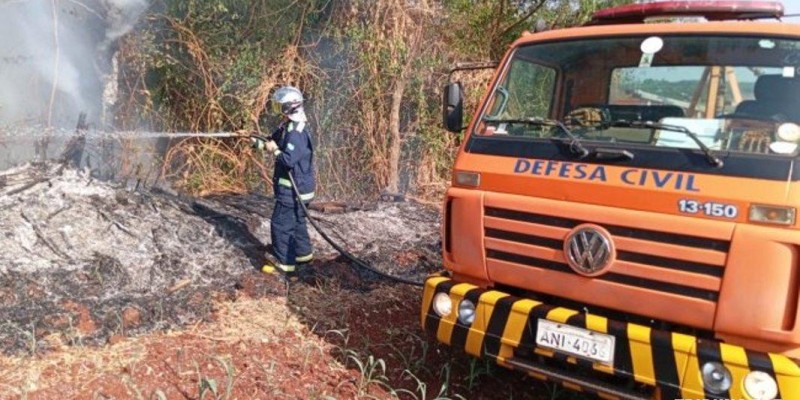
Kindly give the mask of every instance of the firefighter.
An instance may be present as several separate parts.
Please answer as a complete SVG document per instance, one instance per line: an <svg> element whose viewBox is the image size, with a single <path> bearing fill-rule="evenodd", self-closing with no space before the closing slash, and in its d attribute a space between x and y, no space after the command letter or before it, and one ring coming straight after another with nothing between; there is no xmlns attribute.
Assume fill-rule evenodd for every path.
<svg viewBox="0 0 800 400"><path fill-rule="evenodd" d="M314 151L303 106L304 99L300 90L291 86L285 86L278 89L270 99L273 113L281 116L281 122L268 141L253 138L253 147L264 150L270 155L276 157L273 178L273 188L276 201L271 221L272 254L266 253L267 264L261 270L266 273L272 273L276 269L285 273L295 272L296 264L310 262L313 258L313 250L307 228L305 211L299 202L309 203L314 198L315 182L315 173L313 161ZM299 198L294 193L290 173L297 187Z"/></svg>

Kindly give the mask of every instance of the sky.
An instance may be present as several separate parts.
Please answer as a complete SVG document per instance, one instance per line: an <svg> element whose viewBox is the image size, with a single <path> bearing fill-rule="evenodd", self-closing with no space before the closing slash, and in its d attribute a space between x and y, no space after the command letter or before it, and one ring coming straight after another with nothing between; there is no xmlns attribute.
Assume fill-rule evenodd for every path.
<svg viewBox="0 0 800 400"><path fill-rule="evenodd" d="M800 14L800 0L782 0L785 8L785 12L787 15L794 14ZM791 18L791 21L796 22L800 22L800 17Z"/></svg>

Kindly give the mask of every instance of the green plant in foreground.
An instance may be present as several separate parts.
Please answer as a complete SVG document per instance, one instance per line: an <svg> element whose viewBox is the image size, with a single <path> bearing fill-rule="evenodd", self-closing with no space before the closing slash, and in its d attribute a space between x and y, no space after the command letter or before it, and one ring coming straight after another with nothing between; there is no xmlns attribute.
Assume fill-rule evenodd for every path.
<svg viewBox="0 0 800 400"><path fill-rule="evenodd" d="M209 358L221 365L226 375L225 392L220 394L219 385L216 379L205 376L201 373L199 366L196 361L193 362L195 367L196 373L199 378L198 383L198 396L200 400L204 400L211 393L213 400L227 400L231 398L236 373L235 368L229 358L225 358L217 356Z"/></svg>
<svg viewBox="0 0 800 400"><path fill-rule="evenodd" d="M487 360L480 359L476 358L470 358L470 367L469 374L466 378L468 385L468 389L471 390L475 387L476 382L479 377L483 375L490 376L492 375L492 363Z"/></svg>
<svg viewBox="0 0 800 400"><path fill-rule="evenodd" d="M368 393L371 386L376 385L388 391L395 395L395 390L390 387L386 375L386 365L385 360L369 355L366 360L362 361L358 353L349 349L346 360L353 363L358 369L360 374L357 386L359 398L375 398Z"/></svg>
<svg viewBox="0 0 800 400"><path fill-rule="evenodd" d="M413 333L405 331L400 332L404 333L406 338L403 342L408 342L410 348L405 350L394 344L395 340L391 337L388 346L392 351L392 355L400 360L404 369L410 372L428 371L427 363L427 359L429 344L425 339Z"/></svg>
<svg viewBox="0 0 800 400"><path fill-rule="evenodd" d="M349 334L347 333L348 329L340 329L336 330L330 330L326 332L326 336L329 334L333 334L334 336L338 336L341 340L342 345L335 345L335 349L339 354L346 362L347 355L352 351L349 347Z"/></svg>
<svg viewBox="0 0 800 400"><path fill-rule="evenodd" d="M199 384L199 396L200 400L204 400L209 391L212 393L215 399L218 399L217 387L217 383L215 379L206 377L201 377Z"/></svg>
<svg viewBox="0 0 800 400"><path fill-rule="evenodd" d="M200 368L197 362L193 360L194 365L196 374L198 377L198 397L200 400L204 400L210 392L215 400L219 399L217 387L217 383L215 379L205 376L201 373Z"/></svg>
<svg viewBox="0 0 800 400"><path fill-rule="evenodd" d="M234 383L236 374L235 368L232 362L229 358L213 357L214 360L220 364L223 368L226 374L226 379L225 396L221 398L226 400L231 398Z"/></svg>
<svg viewBox="0 0 800 400"><path fill-rule="evenodd" d="M417 386L416 393L406 389L399 389L395 392L406 394L417 400L427 400L427 391L428 393L427 383L420 379L409 370L405 370L403 373L416 382ZM433 400L451 400L452 398L445 396L448 389L448 385L446 381L440 388L436 396ZM454 399L465 399L459 395L455 395Z"/></svg>

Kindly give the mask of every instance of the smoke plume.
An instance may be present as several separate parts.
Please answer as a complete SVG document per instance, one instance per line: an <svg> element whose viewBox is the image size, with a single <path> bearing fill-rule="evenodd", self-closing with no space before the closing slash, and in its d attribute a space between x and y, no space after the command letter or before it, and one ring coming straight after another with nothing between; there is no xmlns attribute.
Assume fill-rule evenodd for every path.
<svg viewBox="0 0 800 400"><path fill-rule="evenodd" d="M114 79L112 58L116 41L132 29L138 19L148 6L147 0L0 0L0 124L42 124L65 127L73 126L80 112L85 112L92 123L103 123L103 94Z"/></svg>

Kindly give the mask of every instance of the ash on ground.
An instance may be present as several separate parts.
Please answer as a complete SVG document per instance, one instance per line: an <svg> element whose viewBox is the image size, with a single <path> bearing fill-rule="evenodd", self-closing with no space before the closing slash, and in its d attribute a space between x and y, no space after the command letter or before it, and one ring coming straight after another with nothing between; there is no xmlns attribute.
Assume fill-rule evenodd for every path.
<svg viewBox="0 0 800 400"><path fill-rule="evenodd" d="M272 209L272 199L255 195L189 199L162 189L130 189L128 185L93 180L87 172L56 165L28 165L0 172L0 344L7 354L44 351L63 345L103 344L116 337L181 327L210 318L216 300L232 300L242 293L253 297L284 295L286 287L280 280L259 273L269 241L269 219ZM336 204L332 212L311 212L329 234L347 249L383 271L419 280L440 267L439 212L435 208L414 203L364 203L360 204ZM317 259L305 269L314 280L333 278L354 289L366 290L378 283L374 274L355 270L309 226Z"/></svg>

